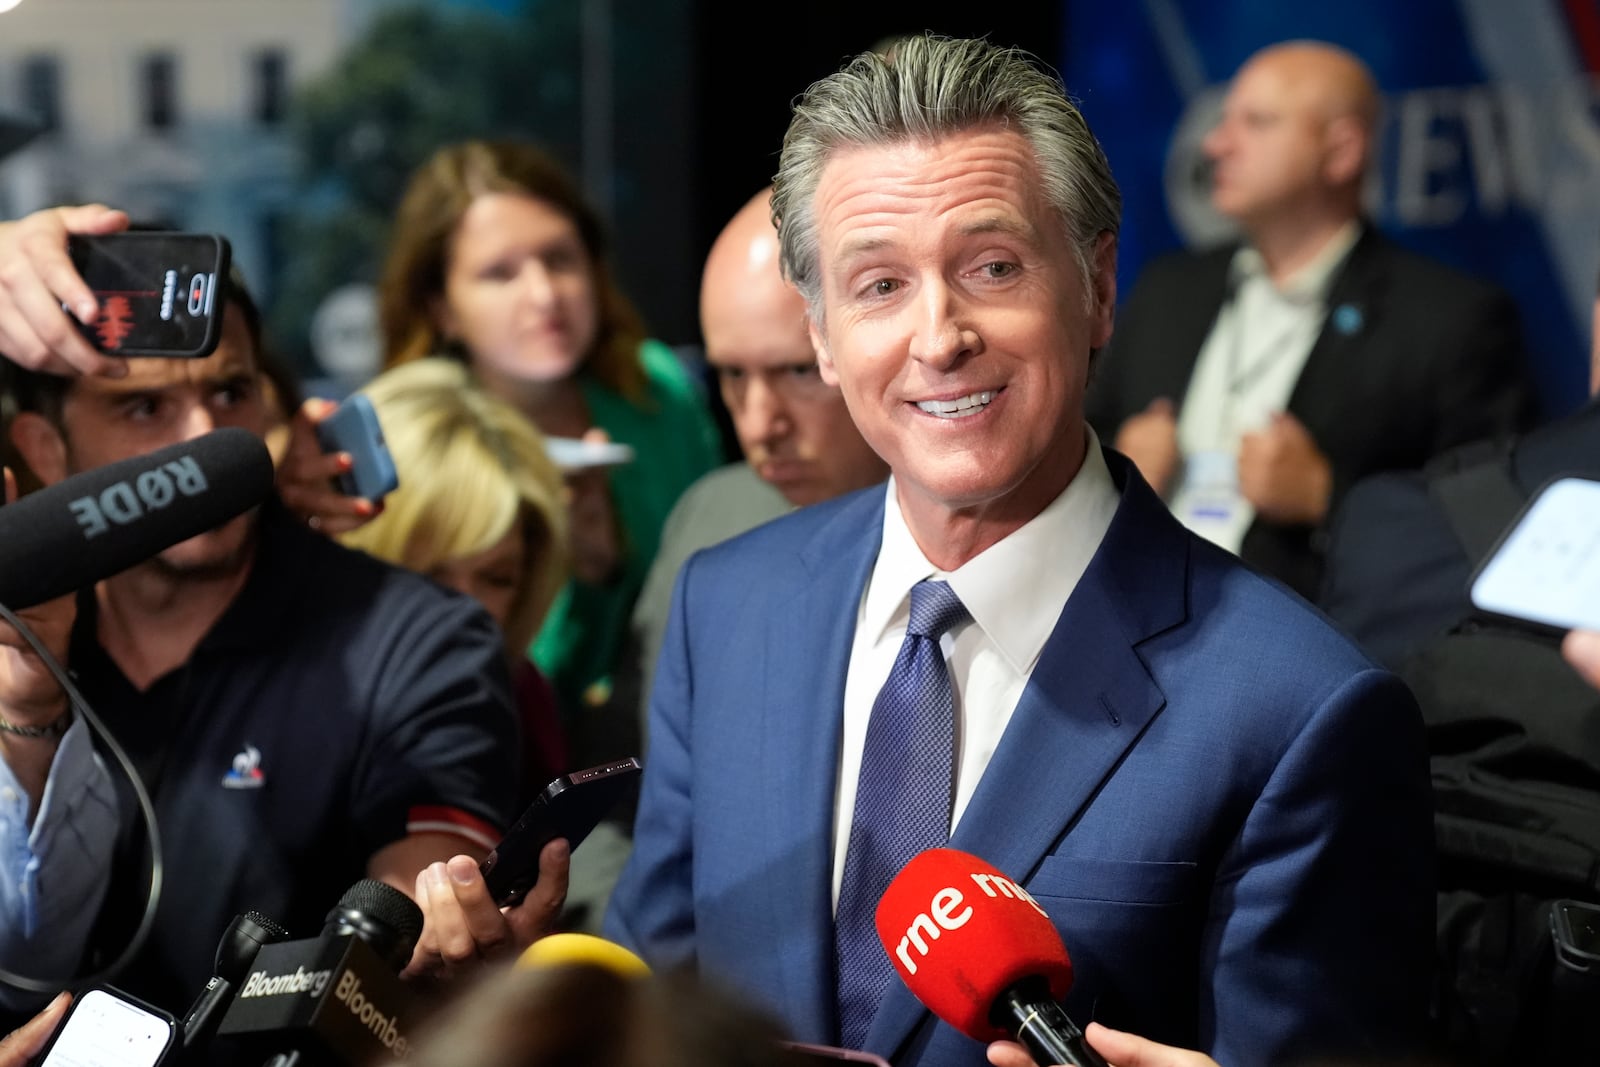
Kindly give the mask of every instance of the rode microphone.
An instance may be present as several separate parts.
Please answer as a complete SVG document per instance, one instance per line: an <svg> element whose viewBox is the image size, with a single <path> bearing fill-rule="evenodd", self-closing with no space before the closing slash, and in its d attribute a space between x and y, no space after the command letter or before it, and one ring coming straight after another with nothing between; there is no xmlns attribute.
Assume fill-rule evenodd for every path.
<svg viewBox="0 0 1600 1067"><path fill-rule="evenodd" d="M1059 1005L1072 985L1072 965L1055 925L1026 890L978 857L950 848L935 848L916 855L891 882L875 912L876 929L893 966L909 989L933 1014L970 1038L986 1042L1009 1037L1021 1041L1039 1066L1065 1064L1074 1067L1109 1067Z"/></svg>
<svg viewBox="0 0 1600 1067"><path fill-rule="evenodd" d="M77 591L153 557L165 549L218 526L266 500L274 484L274 467L263 440L241 428L229 427L143 455L76 474L0 508L0 603L16 611Z"/></svg>
<svg viewBox="0 0 1600 1067"><path fill-rule="evenodd" d="M228 1059L235 1062L246 1052L260 1063L272 1059L300 1064L349 1065L400 1059L410 1046L406 1031L412 998L397 975L410 959L424 924L421 910L406 894L382 882L365 878L348 889L328 915L320 937L263 945L216 1033L229 1043Z"/></svg>
<svg viewBox="0 0 1600 1067"><path fill-rule="evenodd" d="M214 973L181 1022L182 1044L185 1056L212 1038L227 1008L263 946L286 940L289 932L278 923L258 912L251 911L235 918L219 942L214 963Z"/></svg>

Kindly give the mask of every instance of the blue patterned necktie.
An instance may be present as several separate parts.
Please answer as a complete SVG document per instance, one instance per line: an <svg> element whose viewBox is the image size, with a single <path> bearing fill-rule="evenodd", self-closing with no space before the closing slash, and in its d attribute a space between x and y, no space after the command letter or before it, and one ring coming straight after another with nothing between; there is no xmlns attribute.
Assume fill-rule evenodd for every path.
<svg viewBox="0 0 1600 1067"><path fill-rule="evenodd" d="M914 586L910 594L910 620L903 644L873 708L867 730L836 917L838 1001L842 1046L860 1048L880 1001L893 978L893 970L874 926L874 912L886 888L903 866L923 850L948 843L955 782L955 696L940 644L941 635L970 616L948 584L927 579Z"/></svg>

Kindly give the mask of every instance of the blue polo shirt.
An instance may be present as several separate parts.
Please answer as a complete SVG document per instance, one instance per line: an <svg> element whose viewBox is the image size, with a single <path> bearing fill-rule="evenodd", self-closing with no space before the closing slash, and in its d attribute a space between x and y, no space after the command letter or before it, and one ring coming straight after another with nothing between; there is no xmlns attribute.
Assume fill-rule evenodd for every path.
<svg viewBox="0 0 1600 1067"><path fill-rule="evenodd" d="M139 692L97 644L93 594L81 596L70 658L87 701L132 758L155 801L167 882L151 938L130 969L113 979L121 987L181 1015L211 975L218 938L235 916L252 908L286 925L294 937L316 936L327 913L379 849L415 831L450 830L486 851L515 815L517 732L502 638L478 602L305 530L275 501L261 510L255 563L243 589L185 664ZM133 792L107 753L120 800L121 828L110 889L93 940L93 967L111 961L126 943L144 904L149 855Z"/></svg>

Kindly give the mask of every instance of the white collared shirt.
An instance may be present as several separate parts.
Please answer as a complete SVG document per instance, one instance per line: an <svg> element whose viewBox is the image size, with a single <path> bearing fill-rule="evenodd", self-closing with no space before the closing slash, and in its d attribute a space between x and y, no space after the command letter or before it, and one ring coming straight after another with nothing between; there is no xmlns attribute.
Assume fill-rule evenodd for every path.
<svg viewBox="0 0 1600 1067"><path fill-rule="evenodd" d="M953 572L940 572L928 561L912 537L899 508L893 476L888 483L880 551L860 603L845 688L841 761L836 797L832 900L837 904L847 850L867 727L875 701L902 646L909 618L909 593L915 583L933 576L947 581L969 611L972 621L945 634L940 642L954 683L958 764L952 828L957 824L1000 741L1044 646L1071 594L1106 534L1119 500L1095 435L1090 430L1084 462L1074 479L1039 515Z"/></svg>
<svg viewBox="0 0 1600 1067"><path fill-rule="evenodd" d="M1171 501L1173 513L1195 532L1236 553L1254 517L1254 510L1237 492L1237 479L1228 460L1237 457L1243 435L1266 428L1273 413L1284 411L1327 316L1327 296L1335 274L1359 238L1361 226L1352 220L1332 236L1314 258L1278 287L1273 284L1260 254L1250 247L1239 248L1230 265L1231 299L1221 308L1199 354L1178 418L1178 446L1185 463ZM1217 464L1230 468L1218 474Z"/></svg>

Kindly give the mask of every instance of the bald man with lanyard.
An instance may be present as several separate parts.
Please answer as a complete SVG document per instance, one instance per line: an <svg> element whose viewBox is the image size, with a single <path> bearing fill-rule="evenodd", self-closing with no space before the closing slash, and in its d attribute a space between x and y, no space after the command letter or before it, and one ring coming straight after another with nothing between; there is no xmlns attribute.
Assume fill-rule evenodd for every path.
<svg viewBox="0 0 1600 1067"><path fill-rule="evenodd" d="M1188 527L1311 597L1320 583L1323 528L1343 493L1357 477L1380 470L1413 468L1452 445L1526 426L1532 413L1515 307L1503 291L1398 247L1363 215L1362 191L1376 143L1379 97L1371 75L1354 55L1320 42L1293 42L1264 48L1243 66L1229 87L1220 121L1203 142L1214 168L1213 207L1240 227L1244 243L1161 257L1145 270L1118 316L1116 332L1091 391L1088 414L1098 431L1130 457Z"/></svg>

